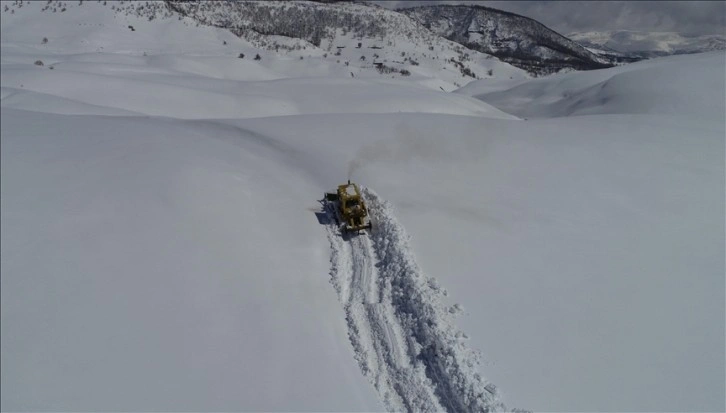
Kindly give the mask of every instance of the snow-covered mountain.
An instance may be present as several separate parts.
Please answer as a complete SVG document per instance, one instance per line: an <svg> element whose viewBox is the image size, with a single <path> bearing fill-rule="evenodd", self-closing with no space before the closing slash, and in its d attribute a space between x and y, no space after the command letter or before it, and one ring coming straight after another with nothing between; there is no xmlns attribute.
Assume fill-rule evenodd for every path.
<svg viewBox="0 0 726 413"><path fill-rule="evenodd" d="M459 86L475 79L496 76L512 76L512 70L487 54L476 52L435 34L406 16L391 10L367 3L294 1L282 2L236 1L181 2L167 1L171 9L202 24L228 29L259 47L285 54L302 50L313 50L309 52L293 54L322 56L338 63L377 71L390 76L440 72L436 77Z"/></svg>
<svg viewBox="0 0 726 413"><path fill-rule="evenodd" d="M653 57L669 55L699 53L718 50L726 50L726 36L717 34L687 37L675 32L644 32L620 30L616 31L568 33L569 38L589 47L614 51L632 56L645 57Z"/></svg>
<svg viewBox="0 0 726 413"><path fill-rule="evenodd" d="M0 411L506 411L516 406L541 411L724 411L724 135L724 52L672 56L602 70L564 73L533 80L517 67L482 57L495 71L448 94L462 78L461 70L435 66L436 58L409 65L412 74L384 73L367 65L369 54L387 49L364 49L365 41L394 42L398 54L417 46L394 37L353 37L338 56L303 39L270 34L238 34L180 14L163 3L76 1L61 2L2 2L0 11ZM357 237L342 236L321 198L348 178L362 185L374 230ZM437 52L460 60L444 40Z"/></svg>
<svg viewBox="0 0 726 413"><path fill-rule="evenodd" d="M439 35L462 44L469 48L493 55L516 66L538 75L553 73L566 68L580 70L597 69L613 66L613 60L608 56L594 54L579 44L551 30L535 20L512 13L475 5L432 5L409 8L403 8L398 11L412 18Z"/></svg>
<svg viewBox="0 0 726 413"><path fill-rule="evenodd" d="M227 29L258 48L300 58L321 57L353 69L348 72L354 77L360 71L375 71L387 76L407 76L417 72L440 80L427 86L449 91L474 79L498 76L520 78L502 60L535 75L554 73L566 68L581 70L606 67L619 63L637 60L628 55L600 50L589 50L547 28L534 20L514 14L478 6L431 6L393 11L373 4L344 1L304 1L272 2L250 1L122 1L104 3L121 16L135 16L152 20L163 17L189 17L197 24ZM75 3L52 0L42 9L49 13L71 8ZM436 72L442 72L436 76L429 76Z"/></svg>

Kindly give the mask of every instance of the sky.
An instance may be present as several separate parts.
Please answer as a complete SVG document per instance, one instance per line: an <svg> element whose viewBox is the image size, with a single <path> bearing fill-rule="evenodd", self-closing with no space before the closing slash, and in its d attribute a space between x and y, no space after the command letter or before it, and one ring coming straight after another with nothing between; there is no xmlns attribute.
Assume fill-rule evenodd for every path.
<svg viewBox="0 0 726 413"><path fill-rule="evenodd" d="M726 2L722 1L372 1L387 8L407 7L436 4L477 4L523 15L535 19L552 29L562 34L576 32L618 30L647 31L669 31L678 32L685 35L726 34Z"/></svg>

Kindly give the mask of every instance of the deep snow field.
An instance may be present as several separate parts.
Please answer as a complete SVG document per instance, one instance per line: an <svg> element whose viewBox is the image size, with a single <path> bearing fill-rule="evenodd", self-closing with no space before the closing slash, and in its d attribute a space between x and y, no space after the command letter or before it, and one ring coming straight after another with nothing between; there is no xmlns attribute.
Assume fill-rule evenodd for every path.
<svg viewBox="0 0 726 413"><path fill-rule="evenodd" d="M13 14L1 13L0 233L2 410L229 411L335 411L529 409L537 411L724 411L724 222L726 54L718 52L655 59L620 67L527 80L515 67L502 76L475 81L452 93L441 92L442 80L419 73L404 80L361 71L358 77L320 57L301 60L260 50L222 29L198 27L176 18L150 21L118 16L94 2L66 15L37 13L43 3L31 3ZM345 239L330 224L319 200L348 178L366 187L375 227L373 233Z"/></svg>

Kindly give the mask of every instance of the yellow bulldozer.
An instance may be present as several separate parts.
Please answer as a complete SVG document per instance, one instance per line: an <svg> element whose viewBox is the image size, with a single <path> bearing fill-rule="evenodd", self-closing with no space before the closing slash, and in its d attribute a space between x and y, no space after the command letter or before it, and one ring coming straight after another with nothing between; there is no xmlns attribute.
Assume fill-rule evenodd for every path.
<svg viewBox="0 0 726 413"><path fill-rule="evenodd" d="M325 193L325 199L333 204L337 219L341 225L343 232L357 232L364 229L372 229L372 224L368 215L368 211L358 186L348 180L347 184L339 185L336 193Z"/></svg>

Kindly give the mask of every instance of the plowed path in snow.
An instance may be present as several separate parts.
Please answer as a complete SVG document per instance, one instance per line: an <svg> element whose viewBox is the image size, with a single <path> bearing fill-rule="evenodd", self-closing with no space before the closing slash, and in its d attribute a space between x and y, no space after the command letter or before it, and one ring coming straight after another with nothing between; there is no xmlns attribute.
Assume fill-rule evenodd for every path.
<svg viewBox="0 0 726 413"><path fill-rule="evenodd" d="M329 217L326 228L331 247L331 282L335 287L344 310L354 355L364 375L369 378L389 411L430 412L434 411L473 412L504 410L495 387L483 379L476 371L479 355L465 345L466 336L453 325L453 314L457 310L444 305L442 301L443 292L434 279L425 277L421 272L409 248L407 235L395 218L390 204L382 200L371 190L362 188L373 223L373 230L365 234L347 236L340 233L333 217L335 211L326 210Z"/></svg>

